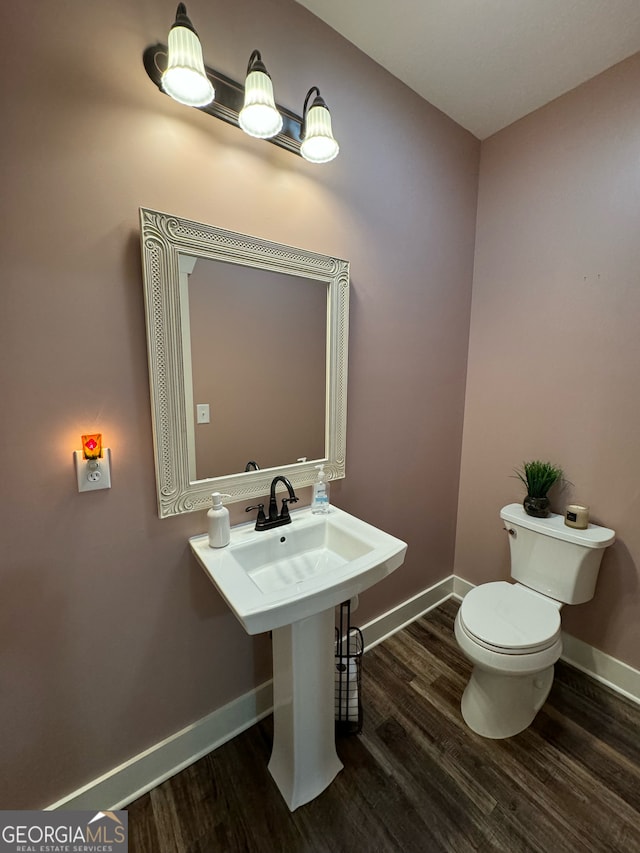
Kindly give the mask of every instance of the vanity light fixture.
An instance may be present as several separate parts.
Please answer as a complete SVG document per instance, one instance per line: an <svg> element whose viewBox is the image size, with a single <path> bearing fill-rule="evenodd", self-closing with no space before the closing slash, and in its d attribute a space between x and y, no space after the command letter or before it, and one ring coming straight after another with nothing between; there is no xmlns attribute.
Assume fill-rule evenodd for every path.
<svg viewBox="0 0 640 853"><path fill-rule="evenodd" d="M248 135L264 139L301 156L313 163L328 162L338 156L339 146L332 134L331 117L317 87L311 87L304 103L303 118L275 103L272 82L258 50L254 50L250 57L244 86L204 64L201 44L186 11L185 3L179 3L175 21L169 33L169 45L157 44L146 48L143 55L144 65L148 75L159 89L181 103L193 107L241 128ZM316 96L307 113L308 98L315 92ZM306 127L303 135L303 123Z"/></svg>
<svg viewBox="0 0 640 853"><path fill-rule="evenodd" d="M166 66L161 81L163 90L177 101L188 106L201 107L210 103L215 98L215 91L205 71L201 44L194 28L186 13L185 3L180 3L177 8L176 19L170 30L168 38L168 53Z"/></svg>
<svg viewBox="0 0 640 853"><path fill-rule="evenodd" d="M245 85L244 105L239 114L239 124L243 131L252 137L267 139L276 135L282 130L283 120L275 105L272 82L258 50L254 50L249 60Z"/></svg>
<svg viewBox="0 0 640 853"><path fill-rule="evenodd" d="M318 88L314 86L308 92L304 102L301 135L302 140L300 153L308 161L314 163L324 163L333 160L339 152L339 146L332 133L331 116ZM315 97L310 107L308 108L309 99L315 91Z"/></svg>
<svg viewBox="0 0 640 853"><path fill-rule="evenodd" d="M102 434L83 434L81 438L82 449L74 451L74 457L78 488L78 492L90 491L111 488L110 469L110 449L102 447Z"/></svg>

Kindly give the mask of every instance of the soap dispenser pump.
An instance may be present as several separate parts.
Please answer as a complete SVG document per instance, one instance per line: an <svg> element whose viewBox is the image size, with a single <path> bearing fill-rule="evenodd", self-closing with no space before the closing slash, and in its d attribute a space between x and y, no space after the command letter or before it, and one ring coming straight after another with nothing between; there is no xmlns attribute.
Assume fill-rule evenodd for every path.
<svg viewBox="0 0 640 853"><path fill-rule="evenodd" d="M209 546L213 548L219 548L227 546L230 541L230 518L228 509L222 505L222 498L232 496L215 492L211 494L212 502L212 506L207 513L208 521L208 532Z"/></svg>
<svg viewBox="0 0 640 853"><path fill-rule="evenodd" d="M324 463L314 467L319 470L317 482L313 484L311 508L313 514L324 514L329 512L329 485L326 481L326 475L324 471Z"/></svg>

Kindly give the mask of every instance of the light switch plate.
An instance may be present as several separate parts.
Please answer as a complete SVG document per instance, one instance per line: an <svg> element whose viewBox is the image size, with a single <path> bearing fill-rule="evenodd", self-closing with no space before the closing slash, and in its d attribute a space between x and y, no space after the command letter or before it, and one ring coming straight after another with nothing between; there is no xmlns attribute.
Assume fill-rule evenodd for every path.
<svg viewBox="0 0 640 853"><path fill-rule="evenodd" d="M110 467L110 448L103 448L103 456L95 460L86 460L83 458L82 451L74 451L74 455L78 487L79 492L90 491L111 488Z"/></svg>
<svg viewBox="0 0 640 853"><path fill-rule="evenodd" d="M206 424L210 423L210 405L205 403L205 404L196 404L197 422L199 424Z"/></svg>

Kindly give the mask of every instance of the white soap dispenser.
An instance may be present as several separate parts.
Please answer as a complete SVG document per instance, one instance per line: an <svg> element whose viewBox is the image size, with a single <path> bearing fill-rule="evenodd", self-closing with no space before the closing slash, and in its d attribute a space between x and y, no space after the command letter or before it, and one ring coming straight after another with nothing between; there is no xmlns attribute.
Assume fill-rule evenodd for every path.
<svg viewBox="0 0 640 853"><path fill-rule="evenodd" d="M219 548L227 546L230 541L230 518L228 509L222 505L222 497L231 497L217 492L211 494L212 500L212 508L207 512L209 546L213 548Z"/></svg>
<svg viewBox="0 0 640 853"><path fill-rule="evenodd" d="M313 484L312 500L311 505L312 513L316 514L329 512L329 484L326 480L326 475L324 471L324 464L315 466L319 471L317 482Z"/></svg>

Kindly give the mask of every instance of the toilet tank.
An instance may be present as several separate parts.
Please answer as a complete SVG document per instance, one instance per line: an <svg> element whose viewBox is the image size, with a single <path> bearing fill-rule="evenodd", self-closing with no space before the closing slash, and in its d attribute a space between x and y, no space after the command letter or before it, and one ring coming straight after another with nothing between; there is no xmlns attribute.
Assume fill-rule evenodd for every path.
<svg viewBox="0 0 640 853"><path fill-rule="evenodd" d="M615 541L615 531L590 523L586 530L579 530L566 526L562 515L552 513L546 518L535 518L526 514L521 504L511 504L502 508L500 516L509 535L511 562L511 576L519 583L557 601L569 604L579 604L590 600L593 596L604 549Z"/></svg>

